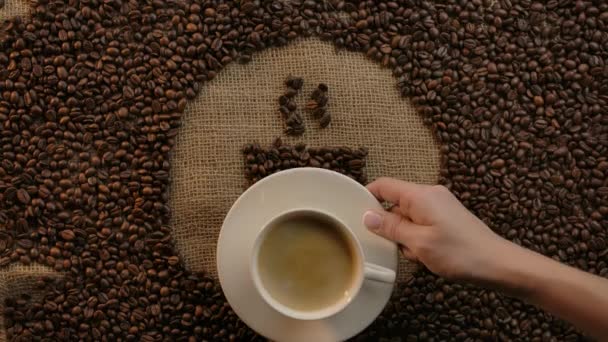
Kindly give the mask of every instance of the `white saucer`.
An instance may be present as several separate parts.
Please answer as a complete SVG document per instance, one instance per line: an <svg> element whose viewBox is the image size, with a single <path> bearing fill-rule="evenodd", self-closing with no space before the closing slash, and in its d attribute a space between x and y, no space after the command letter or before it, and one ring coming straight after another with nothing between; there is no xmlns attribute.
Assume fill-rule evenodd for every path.
<svg viewBox="0 0 608 342"><path fill-rule="evenodd" d="M315 168L297 168L274 174L260 181L245 191L233 205L225 219L219 236L217 252L218 275L224 293L233 310L247 325L260 334L274 341L338 341L350 338L369 326L381 312L389 299L394 285L365 280L362 288L351 304L338 314L322 320L308 321L296 320L281 314L269 306L256 291L249 271L249 259L257 234L272 217L287 210L302 207L324 210L333 214L351 228L360 241L367 261L397 271L397 245L375 235L367 230L362 222L362 216L367 209L383 209L376 199L362 186L353 180L336 172Z"/></svg>

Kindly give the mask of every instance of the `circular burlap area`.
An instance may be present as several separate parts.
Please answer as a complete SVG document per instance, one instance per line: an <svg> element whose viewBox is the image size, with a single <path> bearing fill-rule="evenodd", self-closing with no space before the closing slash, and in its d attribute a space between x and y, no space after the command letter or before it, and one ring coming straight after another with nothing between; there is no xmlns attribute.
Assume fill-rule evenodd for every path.
<svg viewBox="0 0 608 342"><path fill-rule="evenodd" d="M370 180L385 175L420 183L431 184L437 183L440 159L439 148L430 129L426 127L410 102L400 96L390 71L368 60L363 54L336 50L332 44L313 38L292 43L287 47L269 49L255 55L251 63L244 65L233 63L220 73L217 78L204 85L198 97L189 103L184 114L172 160L170 200L172 211L172 227L177 247L187 267L194 271L205 271L216 277L216 243L223 220L231 205L245 189L246 183L243 172L243 161L240 149L244 143L255 141L267 146L277 137L282 135L283 125L278 112L277 99L284 91L283 81L289 74L304 77L305 85L297 100L299 107L303 108L311 92L321 81L329 85L329 109L333 117L332 126L321 131L316 121L305 113L307 132L300 138L282 138L287 143L305 142L311 146L331 146L368 147L370 152L367 158L367 173ZM6 297L15 298L24 293L37 298L35 283L41 276L61 276L46 266L13 264L0 270L0 314ZM28 0L7 0L4 8L0 9L0 22L14 16L28 17L29 12ZM399 279L409 278L415 266L400 260ZM0 341L5 341L4 319L0 319Z"/></svg>
<svg viewBox="0 0 608 342"><path fill-rule="evenodd" d="M315 39L298 40L287 47L269 49L255 55L251 63L244 65L233 63L220 73L217 78L205 84L197 98L189 103L184 114L172 159L170 200L169 204L172 209L172 226L177 247L187 266L193 271L204 271L216 276L216 243L223 220L232 204L245 189L244 166L240 149L245 143L256 141L265 146L271 144L274 138L282 135L283 125L278 109L277 99L284 91L284 80L289 75L304 77L304 88L295 100L302 109L311 93L321 81L329 86L329 109L333 118L331 127L321 130L310 114L304 114L307 132L300 138L282 137L285 143L305 142L310 146L331 146L368 147L367 172L370 180L384 175L420 183L433 184L437 182L440 160L439 148L430 129L426 127L410 102L400 96L391 72L370 61L363 54L336 50L332 44ZM400 261L399 279L406 279L413 270L413 265Z"/></svg>

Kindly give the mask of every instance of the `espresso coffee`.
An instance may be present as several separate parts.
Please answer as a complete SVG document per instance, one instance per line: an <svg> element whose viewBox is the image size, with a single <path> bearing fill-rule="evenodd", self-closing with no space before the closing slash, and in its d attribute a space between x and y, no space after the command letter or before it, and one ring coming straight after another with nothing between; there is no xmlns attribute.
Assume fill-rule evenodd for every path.
<svg viewBox="0 0 608 342"><path fill-rule="evenodd" d="M330 220L320 216L303 213L298 213L279 220L268 227L269 231L261 243L257 263L261 282L268 293L277 301L289 308L302 311L313 311L323 309L339 302L350 296L350 290L356 278L356 261L357 255L350 241L335 223Z"/></svg>

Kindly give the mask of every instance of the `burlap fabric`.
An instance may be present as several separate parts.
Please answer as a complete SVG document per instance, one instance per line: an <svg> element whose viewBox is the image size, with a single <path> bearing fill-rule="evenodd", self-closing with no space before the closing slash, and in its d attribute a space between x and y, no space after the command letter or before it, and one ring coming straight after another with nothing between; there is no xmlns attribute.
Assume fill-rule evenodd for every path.
<svg viewBox="0 0 608 342"><path fill-rule="evenodd" d="M172 161L170 201L173 229L178 249L190 269L216 274L216 244L220 228L227 211L246 187L243 171L243 159L240 149L245 143L257 141L263 145L270 145L275 137L282 135L283 126L278 109L277 99L285 90L283 82L289 74L304 77L304 87L296 100L301 109L318 83L323 82L329 85L329 109L333 118L331 126L325 130L318 129L318 123L308 114L304 114L307 132L300 138L282 138L285 143L305 142L311 146L367 146L370 151L367 161L369 179L387 175L415 182L431 184L438 182L439 148L430 129L426 127L410 102L400 96L391 72L370 61L363 54L336 50L332 44L313 39L299 41L286 47L269 49L254 56L254 61L245 65L231 64L213 80L204 86L199 96L188 105L184 115ZM401 280L411 275L412 267L402 261L399 274Z"/></svg>
<svg viewBox="0 0 608 342"><path fill-rule="evenodd" d="M9 18L17 16L24 18L28 17L30 9L28 0L5 0L5 5L0 11L0 23Z"/></svg>

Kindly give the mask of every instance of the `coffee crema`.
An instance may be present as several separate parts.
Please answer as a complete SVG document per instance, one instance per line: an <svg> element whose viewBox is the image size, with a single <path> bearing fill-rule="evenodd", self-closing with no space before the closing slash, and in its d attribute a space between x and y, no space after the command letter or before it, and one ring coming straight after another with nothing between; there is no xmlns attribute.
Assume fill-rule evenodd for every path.
<svg viewBox="0 0 608 342"><path fill-rule="evenodd" d="M268 227L269 230L261 243L257 261L260 279L265 289L275 300L289 308L302 311L315 311L329 307L344 300L350 296L350 291L356 278L356 261L357 255L350 241L335 223L318 215L301 213L278 220Z"/></svg>

